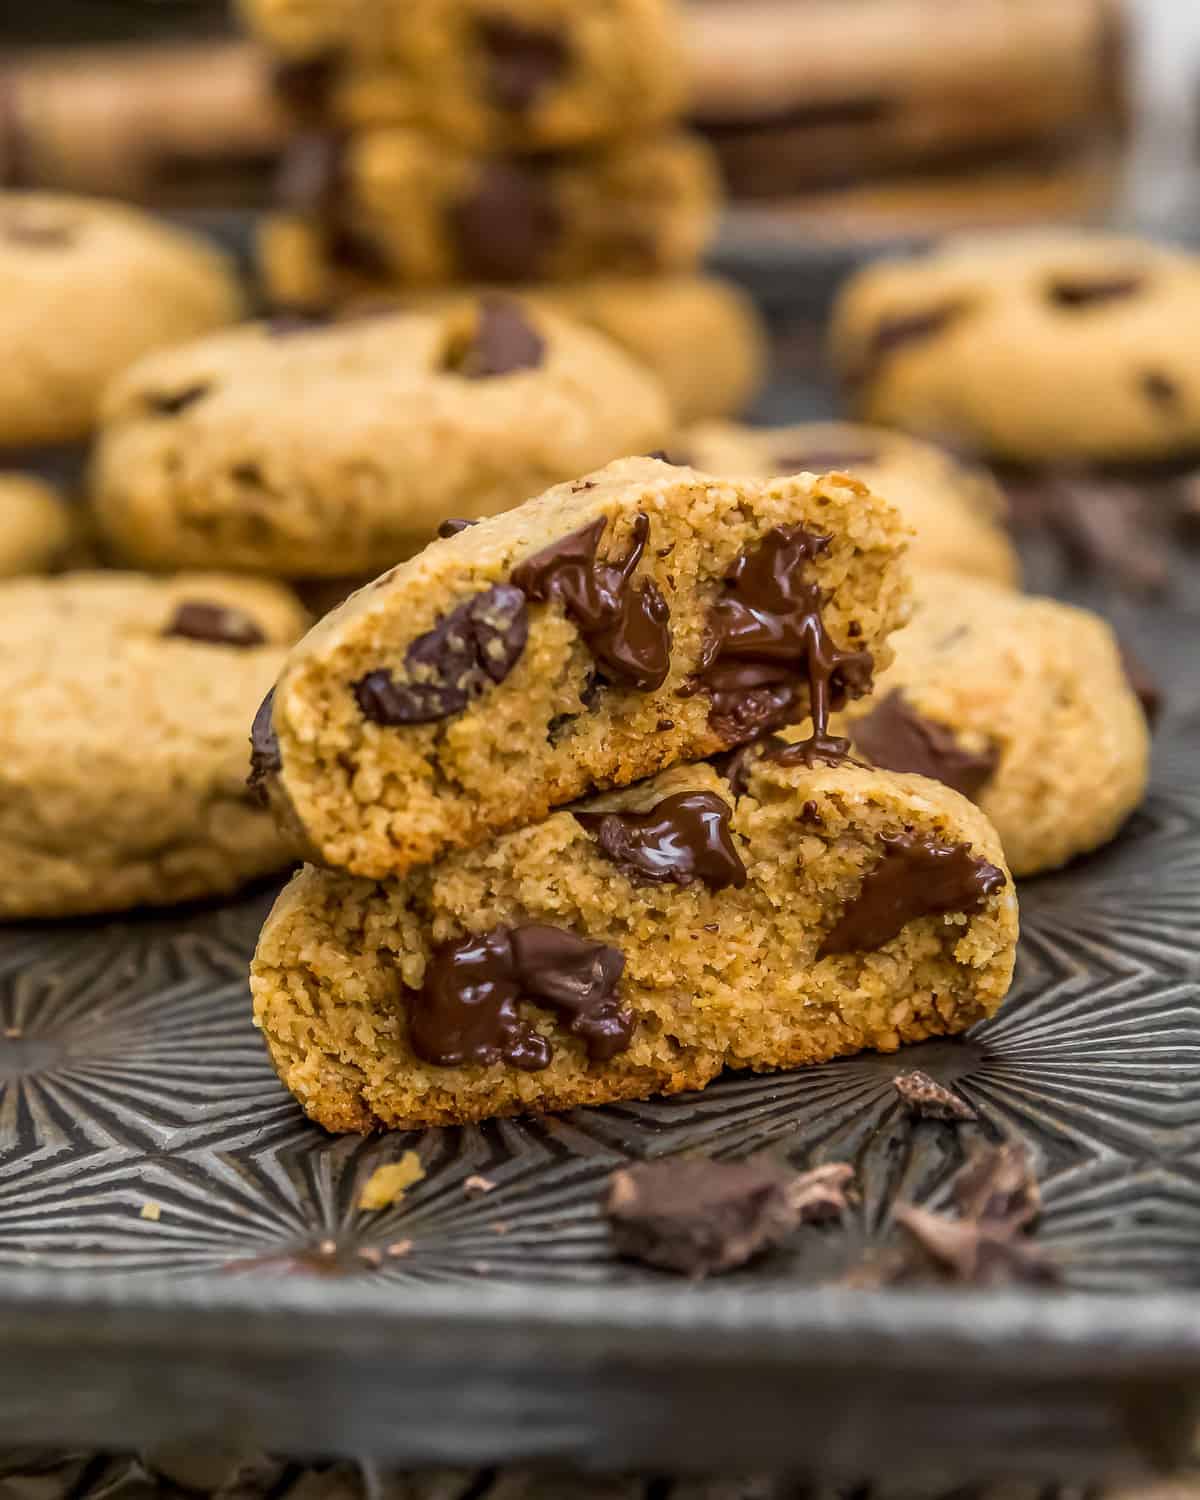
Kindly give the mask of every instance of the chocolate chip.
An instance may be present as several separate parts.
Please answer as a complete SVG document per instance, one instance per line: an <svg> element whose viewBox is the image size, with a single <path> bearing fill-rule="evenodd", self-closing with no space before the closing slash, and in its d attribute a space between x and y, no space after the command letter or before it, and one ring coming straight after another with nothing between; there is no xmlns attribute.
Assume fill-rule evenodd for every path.
<svg viewBox="0 0 1200 1500"><path fill-rule="evenodd" d="M529 110L543 95L563 78L569 62L569 53L565 37L560 30L519 24L499 15L481 18L476 26L484 55L487 96L498 109L511 114L520 114Z"/></svg>
<svg viewBox="0 0 1200 1500"><path fill-rule="evenodd" d="M733 1270L781 1242L800 1223L800 1214L789 1193L795 1176L784 1167L766 1161L731 1163L690 1157L640 1164L616 1172L611 1180L603 1206L616 1254L697 1278Z"/></svg>
<svg viewBox="0 0 1200 1500"><path fill-rule="evenodd" d="M1140 387L1147 398L1152 404L1164 408L1177 407L1182 393L1179 386L1175 380L1160 371L1149 370L1143 372L1140 377Z"/></svg>
<svg viewBox="0 0 1200 1500"><path fill-rule="evenodd" d="M469 936L436 949L429 959L422 988L409 1005L409 1038L416 1056L435 1066L490 1065L502 1060L523 1071L538 1071L549 1065L553 1055L551 1045L520 1012L522 1002L544 1005L556 1011L570 1033L584 1042L590 1060L607 1061L629 1046L634 1026L632 1014L621 1006L616 992L626 961L618 949L585 940L568 930L539 923L510 928L498 927L481 936Z"/></svg>
<svg viewBox="0 0 1200 1500"><path fill-rule="evenodd" d="M264 476L261 468L256 462L245 462L234 465L230 471L231 478L237 483L257 487L264 486Z"/></svg>
<svg viewBox="0 0 1200 1500"><path fill-rule="evenodd" d="M166 637L181 637L201 642L248 648L265 643L266 637L259 625L245 612L232 606L204 601L182 601L162 633Z"/></svg>
<svg viewBox="0 0 1200 1500"><path fill-rule="evenodd" d="M1141 273L1131 272L1096 278L1083 276L1055 278L1046 289L1047 298L1055 306L1065 309L1079 309L1130 297L1142 290L1147 281Z"/></svg>
<svg viewBox="0 0 1200 1500"><path fill-rule="evenodd" d="M1156 727L1163 709L1164 697L1160 684L1143 660L1123 640L1117 639L1123 670L1131 688L1140 703L1148 724L1152 729Z"/></svg>
<svg viewBox="0 0 1200 1500"><path fill-rule="evenodd" d="M870 689L873 661L869 652L842 650L830 638L821 615L821 587L806 575L807 566L826 551L832 538L795 525L771 529L758 543L743 550L725 580L725 593L711 607L700 660L686 693L704 689L711 696L710 725L727 743L734 744L801 717L806 706L813 719L812 737L787 749L787 762L844 759L848 742L828 735L828 713Z"/></svg>
<svg viewBox="0 0 1200 1500"><path fill-rule="evenodd" d="M771 460L777 473L791 473L803 471L816 472L835 470L846 470L875 463L880 457L879 450L866 444L848 445L844 447L828 446L778 455Z"/></svg>
<svg viewBox="0 0 1200 1500"><path fill-rule="evenodd" d="M263 804L267 804L266 784L268 777L282 770L282 761L278 739L272 724L272 715L274 687L265 698L257 711L252 725L250 738L251 744L250 771L246 784Z"/></svg>
<svg viewBox="0 0 1200 1500"><path fill-rule="evenodd" d="M635 518L629 550L618 562L600 563L596 552L608 521L604 516L535 554L512 571L512 583L537 603L558 600L575 624L606 678L644 693L661 687L670 669L669 608L652 578L634 582L634 574L649 539L650 521L644 512Z"/></svg>
<svg viewBox="0 0 1200 1500"><path fill-rule="evenodd" d="M976 1111L959 1095L939 1084L925 1072L914 1069L893 1078L893 1086L907 1110L918 1117L948 1121L974 1121L977 1117Z"/></svg>
<svg viewBox="0 0 1200 1500"><path fill-rule="evenodd" d="M501 583L483 591L444 615L431 630L411 643L405 654L406 681L398 684L389 668L375 669L353 684L353 692L363 715L374 723L390 726L434 722L461 711L489 685L503 682L521 658L529 629L524 595L518 589Z"/></svg>
<svg viewBox="0 0 1200 1500"><path fill-rule="evenodd" d="M480 165L473 189L450 207L448 226L454 240L461 270L468 279L491 281L536 281L562 230L561 216L544 178L534 168L500 160L489 160Z"/></svg>
<svg viewBox="0 0 1200 1500"><path fill-rule="evenodd" d="M964 747L948 727L918 713L899 688L884 697L869 714L851 726L853 745L876 766L887 770L919 774L941 782L973 800L977 799L995 773L999 758L994 746L977 751Z"/></svg>
<svg viewBox="0 0 1200 1500"><path fill-rule="evenodd" d="M864 875L858 894L850 900L816 952L819 959L836 954L876 950L899 934L908 923L924 916L953 912L971 914L981 910L986 900L1003 888L1008 881L1003 871L971 853L970 844L941 842L930 834L905 833L879 836L883 857Z"/></svg>
<svg viewBox="0 0 1200 1500"><path fill-rule="evenodd" d="M467 379L485 379L539 367L544 362L545 342L517 303L497 298L485 298L480 305L475 329L468 343L454 347L447 353L446 368Z"/></svg>
<svg viewBox="0 0 1200 1500"><path fill-rule="evenodd" d="M457 518L447 518L440 523L437 529L437 536L442 539L447 539L460 533L478 524L476 520Z"/></svg>
<svg viewBox="0 0 1200 1500"><path fill-rule="evenodd" d="M799 821L809 826L823 826L823 820L820 815L818 804L814 801L808 800L803 803L799 816Z"/></svg>
<svg viewBox="0 0 1200 1500"><path fill-rule="evenodd" d="M628 874L652 882L671 882L685 887L699 879L713 891L746 884L746 872L730 830L731 807L713 792L698 791L667 796L645 813L626 811L574 812L575 819L594 837L602 852Z"/></svg>
<svg viewBox="0 0 1200 1500"><path fill-rule="evenodd" d="M175 416L205 398L210 392L212 388L208 382L198 382L174 392L150 393L145 396L145 404L153 414L165 416Z"/></svg>
<svg viewBox="0 0 1200 1500"><path fill-rule="evenodd" d="M914 312L886 316L876 325L867 342L860 363L847 374L847 383L853 387L865 385L876 377L888 359L897 351L909 346L930 341L949 327L967 311L966 303L953 301Z"/></svg>

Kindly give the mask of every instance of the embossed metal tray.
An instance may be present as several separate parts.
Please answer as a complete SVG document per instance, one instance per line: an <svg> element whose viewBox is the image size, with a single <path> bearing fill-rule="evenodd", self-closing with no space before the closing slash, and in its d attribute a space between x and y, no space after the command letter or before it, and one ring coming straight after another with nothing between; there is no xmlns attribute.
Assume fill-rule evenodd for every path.
<svg viewBox="0 0 1200 1500"><path fill-rule="evenodd" d="M66 1440L113 1446L219 1436L289 1451L370 1454L415 1464L547 1459L627 1469L800 1470L819 1475L943 1480L1009 1473L1104 1475L1180 1457L1193 1434L1200 1388L1200 756L1200 578L1179 578L1172 603L1145 609L1098 599L1169 688L1150 796L1114 846L1060 874L1024 884L1018 982L1000 1015L965 1038L773 1077L728 1076L703 1094L530 1120L367 1140L330 1138L308 1122L276 1081L249 1018L246 965L273 890L261 889L228 906L96 922L29 925L0 931L0 1443ZM618 1163L695 1149L731 1157L768 1147L798 1165L851 1159L863 1196L843 1226L802 1231L793 1247L723 1281L695 1286L612 1260L596 1205L603 1180ZM846 1290L831 1283L869 1247L887 1242L896 1197L938 1206L970 1140L1016 1133L1030 1144L1046 1202L1038 1238L1064 1265L1063 1291ZM981 1113L979 1127L911 1121L899 1109L890 1078L914 1063L957 1085ZM427 1174L393 1209L368 1215L354 1205L368 1172L412 1147ZM767 405L776 421L820 404L817 389L778 387ZM1064 590L1052 558L1031 558L1034 582ZM495 1182L485 1196L463 1192L472 1173Z"/></svg>

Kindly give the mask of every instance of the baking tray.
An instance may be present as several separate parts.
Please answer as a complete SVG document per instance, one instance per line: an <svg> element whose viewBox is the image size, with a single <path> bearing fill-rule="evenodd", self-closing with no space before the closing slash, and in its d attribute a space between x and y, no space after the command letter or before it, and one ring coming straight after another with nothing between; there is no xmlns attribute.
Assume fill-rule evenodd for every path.
<svg viewBox="0 0 1200 1500"><path fill-rule="evenodd" d="M299 1453L370 1455L411 1465L545 1460L612 1469L737 1472L792 1469L817 1476L935 1482L1011 1474L1106 1478L1179 1460L1189 1447L1200 1402L1200 721L1200 570L1183 563L1169 602L1146 607L1079 587L1045 550L1029 557L1034 583L1102 607L1169 686L1149 798L1113 846L1063 872L1021 885L1022 935L1015 989L999 1015L967 1036L772 1077L728 1076L701 1094L522 1121L369 1139L329 1137L308 1122L274 1077L250 1020L245 968L275 888L263 886L231 904L113 920L22 925L0 931L0 1443L70 1442L125 1446L213 1438ZM612 1259L596 1203L606 1177L619 1164L697 1150L732 1158L765 1148L798 1165L853 1160L863 1195L842 1226L802 1231L792 1247L722 1281L694 1285ZM889 1206L899 1197L938 1207L967 1146L982 1135L1028 1142L1046 1199L1038 1238L1064 1265L1062 1291L851 1290L835 1285L841 1270L892 1238ZM830 409L810 320L827 294L815 281L780 331L780 378L760 409L777 421ZM899 1109L890 1079L914 1065L958 1086L980 1112L978 1128L912 1121ZM354 1207L369 1171L412 1147L427 1176L382 1215ZM481 1197L463 1192L473 1173L496 1183ZM406 1239L406 1256L371 1255Z"/></svg>

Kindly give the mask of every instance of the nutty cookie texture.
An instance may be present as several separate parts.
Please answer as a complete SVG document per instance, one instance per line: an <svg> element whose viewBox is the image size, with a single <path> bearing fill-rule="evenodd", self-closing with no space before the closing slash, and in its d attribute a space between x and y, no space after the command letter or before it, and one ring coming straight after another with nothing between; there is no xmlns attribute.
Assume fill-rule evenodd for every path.
<svg viewBox="0 0 1200 1500"><path fill-rule="evenodd" d="M684 431L670 445L671 455L710 473L771 475L783 473L840 471L852 473L893 504L916 533L909 552L912 565L948 569L1015 586L1019 581L1020 561L1003 525L1007 507L1003 491L986 471L963 464L943 449L884 429L845 423L815 423L776 428L751 427L710 421Z"/></svg>
<svg viewBox="0 0 1200 1500"><path fill-rule="evenodd" d="M908 617L907 577L898 565L907 534L895 511L847 478L724 481L649 457L621 461L428 546L325 617L288 658L260 736L261 782L279 815L320 862L373 878L400 872L547 814L551 809L601 787L625 785L676 763L727 749L779 725L802 723L813 706L820 754L829 710L868 690L873 672L890 662L889 634Z"/></svg>
<svg viewBox="0 0 1200 1500"><path fill-rule="evenodd" d="M937 778L975 800L997 828L1013 873L1027 876L1059 865L1110 840L1144 795L1148 772L1149 736L1143 710L1127 676L1115 638L1105 622L1086 611L1047 599L1023 596L965 577L917 570L914 581L915 611L911 625L894 637L895 662L880 676L871 702L851 705L846 717L855 755L883 767Z"/></svg>
<svg viewBox="0 0 1200 1500"><path fill-rule="evenodd" d="M283 257L313 269L315 280L339 293L370 291L389 281L410 285L571 280L604 271L640 274L691 269L714 231L718 198L717 176L704 146L683 134L668 133L593 152L528 159L471 154L415 129L395 128L361 133L350 140L300 137L291 148L281 172L276 216L267 221L263 259L269 267Z"/></svg>
<svg viewBox="0 0 1200 1500"><path fill-rule="evenodd" d="M7 357L0 379L0 450L72 442L86 437L94 425L103 391L110 380L147 352L184 341L236 320L242 302L231 262L206 243L129 207L46 192L0 192L0 337Z"/></svg>
<svg viewBox="0 0 1200 1500"><path fill-rule="evenodd" d="M980 452L1016 462L1135 461L1172 458L1200 447L1200 354L1189 332L1200 312L1200 259L1185 251L1110 234L1048 233L951 239L927 255L876 263L850 280L842 294L832 323L832 354L859 417L936 438L957 440Z"/></svg>
<svg viewBox="0 0 1200 1500"><path fill-rule="evenodd" d="M582 9L575 0L371 0L366 5L327 0L301 5L292 0L239 0L239 10L252 31L283 58L280 89L301 115L356 129L377 124L415 123L476 149L525 151L580 147L627 134L640 134L674 116L681 108L684 84L682 24L674 0L592 0Z"/></svg>
<svg viewBox="0 0 1200 1500"><path fill-rule="evenodd" d="M334 326L284 318L225 333L139 363L109 392L93 467L92 501L99 526L120 556L149 568L211 566L303 577L373 574L420 549L448 514L472 518L513 507L548 484L664 441L670 421L666 400L654 376L598 333L510 299L484 298L438 312L364 317Z"/></svg>
<svg viewBox="0 0 1200 1500"><path fill-rule="evenodd" d="M70 511L56 492L42 481L24 475L0 473L0 577L45 572L60 564L71 548L76 536Z"/></svg>
<svg viewBox="0 0 1200 1500"><path fill-rule="evenodd" d="M130 573L108 572L0 584L0 884L0 919L51 916L159 905L233 892L243 882L287 865L291 851L245 785L248 728L258 702L306 620L291 592L275 584L200 573L161 580Z"/></svg>
<svg viewBox="0 0 1200 1500"><path fill-rule="evenodd" d="M766 1071L960 1031L996 1010L1010 983L1017 932L1017 904L994 831L980 812L957 794L931 781L843 764L783 767L759 761L740 796L709 764L680 767L388 882L306 867L282 893L263 931L251 973L256 1017L280 1076L310 1115L331 1130L420 1127L702 1088L725 1067Z"/></svg>

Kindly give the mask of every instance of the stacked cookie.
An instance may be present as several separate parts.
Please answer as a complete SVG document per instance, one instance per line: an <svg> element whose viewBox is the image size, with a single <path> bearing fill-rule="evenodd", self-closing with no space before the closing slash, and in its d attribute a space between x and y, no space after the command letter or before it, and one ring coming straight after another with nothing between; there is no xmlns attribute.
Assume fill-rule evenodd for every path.
<svg viewBox="0 0 1200 1500"><path fill-rule="evenodd" d="M315 861L287 886L263 930L252 972L256 1017L281 1076L312 1117L334 1130L424 1126L702 1087L725 1066L766 1070L960 1030L998 1006L1011 979L1017 907L997 836L982 813L947 785L859 764L830 732L829 713L867 695L908 612L904 521L887 503L847 475L725 480L655 459L627 459L434 543L329 614L291 653L254 726L254 777L279 821ZM771 730L812 720L791 745L762 740Z"/></svg>
<svg viewBox="0 0 1200 1500"><path fill-rule="evenodd" d="M283 0L243 0L244 17L277 57L277 78L298 119L298 132L280 178L279 199L261 234L261 264L268 293L276 306L322 311L384 299L437 300L453 287L514 286L601 329L657 371L683 420L731 415L744 406L761 376L762 342L754 310L732 287L696 273L719 207L716 175L706 148L675 123L683 103L683 39L673 0L599 0L583 8L566 0L380 0L380 4L294 6Z"/></svg>

